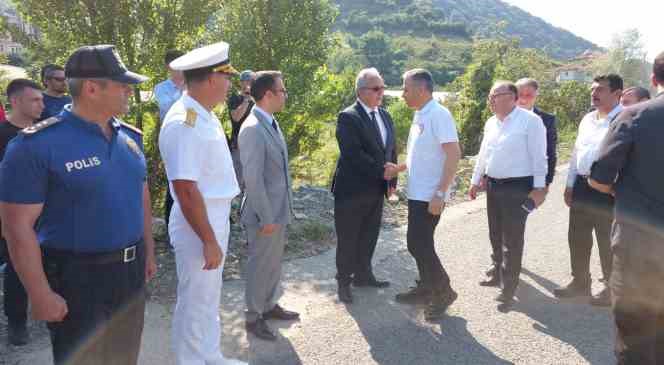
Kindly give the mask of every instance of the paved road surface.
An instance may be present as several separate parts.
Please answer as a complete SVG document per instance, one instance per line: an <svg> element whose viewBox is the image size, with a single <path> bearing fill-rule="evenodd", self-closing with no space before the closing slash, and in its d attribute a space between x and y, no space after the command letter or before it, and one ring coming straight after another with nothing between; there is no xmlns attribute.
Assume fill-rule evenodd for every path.
<svg viewBox="0 0 664 365"><path fill-rule="evenodd" d="M243 325L243 281L225 282L223 303L221 308L224 324L223 348L227 356L248 360L252 364L278 365L305 364L361 365L368 364L394 365L427 364L609 364L613 362L612 347L613 332L609 310L595 308L578 300L558 301L551 293L553 288L569 279L569 252L566 239L568 211L561 197L566 171L560 171L546 203L529 218L523 271L514 310L506 314L498 312L493 298L498 289L480 287L477 283L489 262L489 247L484 198L447 209L437 231L437 249L460 297L449 310L449 316L439 323L432 324L424 321L421 309L394 303L394 294L407 288L416 277L415 265L406 248L404 228L382 233L374 262L377 277L392 280L392 286L386 290L354 289L356 302L349 307L337 302L334 276L334 250L317 257L288 262L285 266L286 294L281 304L302 314L302 322L271 324L279 330L279 340L274 344L246 337ZM170 352L170 309L153 303L148 309L140 364L173 364ZM49 358L47 343L43 335L42 340L31 346L29 353L18 356L15 349L0 350L7 364L40 364ZM596 249L591 266L594 279L601 277ZM600 290L602 284L594 282L594 291Z"/></svg>

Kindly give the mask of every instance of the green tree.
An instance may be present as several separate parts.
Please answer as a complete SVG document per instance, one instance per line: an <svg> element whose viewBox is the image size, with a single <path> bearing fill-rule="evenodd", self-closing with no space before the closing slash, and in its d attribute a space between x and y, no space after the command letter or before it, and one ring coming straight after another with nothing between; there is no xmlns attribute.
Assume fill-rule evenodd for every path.
<svg viewBox="0 0 664 365"><path fill-rule="evenodd" d="M597 74L616 73L622 76L626 87L633 86L640 86L648 88L650 85L650 66L646 59L647 55L641 33L636 29L629 29L624 32L615 34L614 35L606 56L598 59L593 65L593 71Z"/></svg>
<svg viewBox="0 0 664 365"><path fill-rule="evenodd" d="M236 65L255 70L280 70L283 74L289 95L286 110L278 117L287 137L291 158L316 148L318 135L309 125L310 121L297 117L307 114L311 100L319 90L315 88L316 72L326 61L334 43L330 30L337 14L335 7L327 0L225 0L209 36L223 39L231 44L231 58Z"/></svg>
<svg viewBox="0 0 664 365"><path fill-rule="evenodd" d="M106 44L114 44L129 69L154 77L166 77L163 65L163 54L170 48L190 49L200 40L209 14L218 9L218 1L210 0L100 0L80 1L58 0L12 0L17 11L24 20L39 29L38 35L25 34L21 29L9 26L9 30L19 41L30 49L33 55L37 55L42 63L63 63L73 50L83 45ZM141 113L137 113L137 125L141 127ZM136 92L135 101L140 102L140 93Z"/></svg>

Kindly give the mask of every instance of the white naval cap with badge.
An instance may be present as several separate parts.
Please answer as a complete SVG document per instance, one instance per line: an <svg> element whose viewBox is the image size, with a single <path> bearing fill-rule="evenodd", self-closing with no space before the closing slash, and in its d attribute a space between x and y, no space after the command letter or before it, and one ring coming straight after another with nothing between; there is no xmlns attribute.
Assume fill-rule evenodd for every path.
<svg viewBox="0 0 664 365"><path fill-rule="evenodd" d="M230 63L229 52L230 45L223 41L195 49L173 60L168 66L175 71L187 71L204 68L212 68L212 71L226 74L235 75L239 73ZM194 109L187 109L185 124L194 127L197 115Z"/></svg>

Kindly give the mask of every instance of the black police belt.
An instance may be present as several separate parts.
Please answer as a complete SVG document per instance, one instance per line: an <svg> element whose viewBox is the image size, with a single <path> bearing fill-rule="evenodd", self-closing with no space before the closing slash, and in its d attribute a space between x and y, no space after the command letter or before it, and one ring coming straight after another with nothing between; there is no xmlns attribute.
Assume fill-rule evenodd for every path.
<svg viewBox="0 0 664 365"><path fill-rule="evenodd" d="M137 251L142 249L143 239L122 249L107 252L93 253L83 252L85 253L43 247L44 255L50 258L73 260L81 263L97 265L120 263L129 263L135 261L137 257Z"/></svg>

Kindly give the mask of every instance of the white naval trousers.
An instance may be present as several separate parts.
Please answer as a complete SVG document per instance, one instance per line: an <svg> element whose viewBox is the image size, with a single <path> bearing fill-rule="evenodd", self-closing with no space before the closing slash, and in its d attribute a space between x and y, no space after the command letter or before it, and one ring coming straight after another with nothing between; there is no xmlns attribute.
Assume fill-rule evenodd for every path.
<svg viewBox="0 0 664 365"><path fill-rule="evenodd" d="M234 362L225 359L221 351L221 327L219 312L222 283L222 273L227 251L230 230L229 221L231 201L226 199L210 199L205 201L208 217L224 256L220 267L215 270L203 270L204 263L203 244L184 217L179 204L175 202L170 216L169 233L175 252L178 282L177 289L177 300L173 317L172 340L177 365L220 365Z"/></svg>

